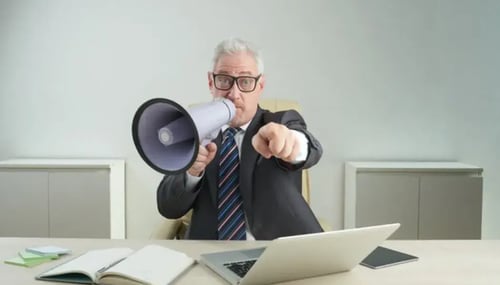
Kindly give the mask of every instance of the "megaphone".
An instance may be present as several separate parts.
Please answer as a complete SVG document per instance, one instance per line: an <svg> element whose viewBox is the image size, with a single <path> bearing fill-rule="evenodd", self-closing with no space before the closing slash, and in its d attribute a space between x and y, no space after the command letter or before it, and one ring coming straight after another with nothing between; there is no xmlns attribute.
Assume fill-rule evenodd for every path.
<svg viewBox="0 0 500 285"><path fill-rule="evenodd" d="M163 98L155 98L147 101L140 106L134 115L132 127L132 134L135 146L143 160L153 169L164 174L174 174L183 172L190 168L197 156L200 144L205 145L216 137L221 127L232 120L236 110L234 105L228 98L197 105L187 110L174 101Z"/></svg>

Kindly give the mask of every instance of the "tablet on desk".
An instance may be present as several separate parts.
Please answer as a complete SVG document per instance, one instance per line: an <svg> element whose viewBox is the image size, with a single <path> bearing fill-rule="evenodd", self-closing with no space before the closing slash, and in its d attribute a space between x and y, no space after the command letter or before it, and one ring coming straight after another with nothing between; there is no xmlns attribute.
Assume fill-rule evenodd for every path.
<svg viewBox="0 0 500 285"><path fill-rule="evenodd" d="M418 257L408 254L387 248L378 246L375 250L366 257L360 264L371 268L376 269L408 262L418 260Z"/></svg>

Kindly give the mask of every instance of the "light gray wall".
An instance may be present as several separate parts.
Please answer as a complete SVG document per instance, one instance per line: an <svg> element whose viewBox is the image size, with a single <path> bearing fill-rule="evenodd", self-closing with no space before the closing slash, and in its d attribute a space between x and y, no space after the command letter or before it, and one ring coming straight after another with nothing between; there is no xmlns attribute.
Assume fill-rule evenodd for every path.
<svg viewBox="0 0 500 285"><path fill-rule="evenodd" d="M301 103L310 128L322 142L325 150L323 159L312 171L312 206L317 215L328 221L336 229L343 228L343 163L347 160L455 160L484 167L484 199L483 236L500 238L499 208L500 186L498 150L500 143L500 93L498 78L500 39L500 2L443 0L425 1L297 1L282 0L276 1L76 1L57 0L36 1L0 1L0 159L10 157L121 157L127 160L127 233L130 238L147 237L160 218L156 210L155 191L161 176L146 166L135 150L131 137L131 121L137 107L148 98L166 97L183 104L210 100L206 80L214 45L220 40L230 36L238 36L254 41L263 48L268 82L264 96L295 99Z"/></svg>

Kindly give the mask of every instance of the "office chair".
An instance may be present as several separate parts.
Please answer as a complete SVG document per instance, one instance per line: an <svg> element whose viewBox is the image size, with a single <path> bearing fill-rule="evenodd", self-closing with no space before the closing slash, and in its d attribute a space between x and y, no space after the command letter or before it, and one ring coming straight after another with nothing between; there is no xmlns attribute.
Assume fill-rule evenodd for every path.
<svg viewBox="0 0 500 285"><path fill-rule="evenodd" d="M151 235L151 239L181 239L183 238L188 227L191 216L191 210L187 214L180 218L175 220L166 219L160 223L158 227L154 229L153 233ZM291 100L272 98L274 99L261 99L259 103L260 107L274 112L278 111L294 109L300 112L300 107L298 102ZM302 194L306 202L310 205L310 178L308 169L302 170ZM320 219L319 219L321 225L325 231L330 230L332 228Z"/></svg>

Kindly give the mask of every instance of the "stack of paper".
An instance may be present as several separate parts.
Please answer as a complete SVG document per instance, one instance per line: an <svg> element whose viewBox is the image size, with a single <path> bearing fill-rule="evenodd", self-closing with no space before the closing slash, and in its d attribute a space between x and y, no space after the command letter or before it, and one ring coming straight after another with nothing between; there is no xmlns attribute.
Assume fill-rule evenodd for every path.
<svg viewBox="0 0 500 285"><path fill-rule="evenodd" d="M32 267L51 260L59 258L59 255L55 254L49 255L40 255L25 251L19 251L18 256L5 260L4 262L8 264L18 265L28 267Z"/></svg>
<svg viewBox="0 0 500 285"><path fill-rule="evenodd" d="M5 263L10 264L28 267L32 267L51 260L58 259L60 255L69 253L70 251L67 249L51 246L46 247L38 247L26 248L26 250L20 251L16 257L11 258L4 261Z"/></svg>

